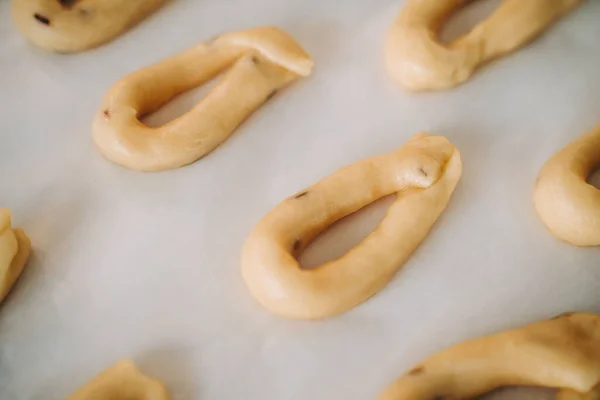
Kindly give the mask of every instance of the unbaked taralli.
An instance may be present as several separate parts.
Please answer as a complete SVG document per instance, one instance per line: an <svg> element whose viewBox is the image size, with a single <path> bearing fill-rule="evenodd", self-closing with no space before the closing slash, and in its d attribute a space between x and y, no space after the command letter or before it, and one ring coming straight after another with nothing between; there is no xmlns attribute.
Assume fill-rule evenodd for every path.
<svg viewBox="0 0 600 400"><path fill-rule="evenodd" d="M41 48L52 51L66 53L82 51L106 43L130 28L160 7L166 0L12 0L12 17L15 24L28 40Z"/></svg>
<svg viewBox="0 0 600 400"><path fill-rule="evenodd" d="M164 385L160 382L150 378L141 373L132 361L128 359L122 359L106 370L102 372L66 399L67 400L169 400L171 399Z"/></svg>
<svg viewBox="0 0 600 400"><path fill-rule="evenodd" d="M403 146L391 153L372 157L345 167L326 178L280 203L258 222L246 241L242 252L241 265L243 277L252 294L265 308L278 315L292 318L315 319L342 313L365 301L385 286L395 273L424 239L448 203L462 172L461 159L458 150L445 138L421 133L414 136ZM397 197L378 227L358 245L341 257L312 269L302 269L294 256L314 238L334 222L380 198L396 193Z"/></svg>
<svg viewBox="0 0 600 400"><path fill-rule="evenodd" d="M550 158L541 169L536 180L533 196L533 201L537 213L548 229L557 237L569 243L579 246L600 246L600 190L587 182L589 176L600 164L600 124L593 129L568 145Z"/></svg>
<svg viewBox="0 0 600 400"><path fill-rule="evenodd" d="M252 113L283 87L300 77L308 76L311 72L313 63L310 57L291 36L276 27L262 27L220 35L175 56L140 70L118 81L106 94L93 122L93 137L102 154L111 161L132 169L144 171L155 171L175 168L194 162L216 148ZM141 117L158 109L175 96L211 80L226 68L230 68L205 98L187 113L157 128L148 127L140 121Z"/></svg>
<svg viewBox="0 0 600 400"><path fill-rule="evenodd" d="M600 317L594 314L582 313L567 313L552 319L536 323L520 328L457 344L434 355L412 368L391 385L379 396L378 400L422 400L445 399L470 399L504 386L533 386L566 389L558 395L560 400L573 399L593 399L594 392L590 392L600 381Z"/></svg>
<svg viewBox="0 0 600 400"><path fill-rule="evenodd" d="M447 45L440 43L439 34L445 20L454 12L474 0L407 0L387 35L385 50L386 63L388 72L395 81L408 90L438 90L450 88L466 81L479 66L519 48L543 32L556 20L584 0L504 0L494 13L467 33Z"/></svg>
<svg viewBox="0 0 600 400"><path fill-rule="evenodd" d="M21 274L29 257L31 249L30 241L21 229L13 229L11 226L11 214L9 210L0 208L0 303L3 301Z"/></svg>

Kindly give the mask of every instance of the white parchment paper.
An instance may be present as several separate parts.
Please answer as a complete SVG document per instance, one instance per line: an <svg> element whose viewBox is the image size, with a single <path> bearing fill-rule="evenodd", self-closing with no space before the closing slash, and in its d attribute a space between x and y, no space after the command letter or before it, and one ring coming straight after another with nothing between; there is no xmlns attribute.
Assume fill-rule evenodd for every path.
<svg viewBox="0 0 600 400"><path fill-rule="evenodd" d="M175 400L284 399L373 399L389 382L413 364L450 344L575 310L600 312L600 249L571 247L552 238L535 215L530 194L539 167L559 148L600 122L600 1L589 0L533 44L482 69L469 83L448 92L410 94L394 86L385 74L382 63L383 36L403 2L395 0L285 0L176 0L118 40L92 51L68 56L47 53L27 44L11 25L8 0L0 1L0 206L12 208L15 225L23 227L33 242L34 254L20 282L0 310L0 399L5 400L59 400L121 357L133 357L145 373L165 381ZM351 162L397 148L419 129L447 136L462 151L464 174L449 207L426 240L386 288L368 302L339 317L317 322L287 320L270 315L251 298L239 276L240 247L255 223L279 201ZM216 34L266 24L277 25L292 34L314 57L314 75L277 94L213 153L189 167L159 173L137 173L103 160L91 141L91 119L106 89L122 76L178 52ZM377 225L390 202L385 200L334 226L306 251L302 262L313 265L342 254ZM479 1L452 20L445 35L457 35L488 14L500 1ZM148 119L157 125L189 109L202 94L201 90L184 95ZM543 392L520 392L522 397L549 398Z"/></svg>

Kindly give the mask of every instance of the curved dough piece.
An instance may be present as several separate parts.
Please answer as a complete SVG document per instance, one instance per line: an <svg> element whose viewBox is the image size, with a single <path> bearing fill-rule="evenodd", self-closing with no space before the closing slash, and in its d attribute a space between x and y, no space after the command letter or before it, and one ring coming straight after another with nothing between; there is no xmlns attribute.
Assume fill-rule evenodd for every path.
<svg viewBox="0 0 600 400"><path fill-rule="evenodd" d="M213 150L229 136L239 124L280 89L301 76L309 76L313 63L307 53L286 33L274 27L262 27L218 36L211 41L202 43L182 53L136 72L118 81L107 93L93 122L93 137L100 150L107 159L129 168L144 171L155 171L175 168L194 162ZM206 97L190 111L160 127L152 128L143 124L139 118L158 109L175 96L206 82L228 67L232 67Z"/></svg>
<svg viewBox="0 0 600 400"><path fill-rule="evenodd" d="M540 34L561 16L579 4L583 0L505 0L491 16L476 26L471 31L446 46L438 41L438 35L444 21L455 11L474 0L407 0L395 22L388 32L385 51L387 68L393 79L408 90L437 90L450 88L467 80L480 65L519 48Z"/></svg>
<svg viewBox="0 0 600 400"><path fill-rule="evenodd" d="M594 314L582 313L566 313L555 318L536 323L520 328L457 344L434 355L413 368L390 385L378 399L383 400L421 400L444 399L466 399L478 396L504 386L534 386L569 389L582 393L590 391L600 380L600 317ZM563 397L567 392L559 394Z"/></svg>
<svg viewBox="0 0 600 400"><path fill-rule="evenodd" d="M31 249L30 241L21 229L11 229L11 212L7 209L0 209L0 303L3 301L18 278L23 270L28 259Z"/></svg>
<svg viewBox="0 0 600 400"><path fill-rule="evenodd" d="M12 0L12 17L15 24L28 40L40 47L47 50L66 53L81 51L95 47L111 40L125 31L146 17L162 5L167 0Z"/></svg>
<svg viewBox="0 0 600 400"><path fill-rule="evenodd" d="M280 316L310 319L322 318L346 311L368 299L385 286L395 273L424 239L433 225L448 203L462 172L462 166L459 152L447 139L421 133L414 136L402 147L391 153L369 158L343 168L305 190L285 200L268 213L256 226L244 245L241 263L243 277L253 296L267 309ZM397 198L378 227L364 240L345 255L311 270L301 269L293 254L301 250L317 235L334 222L385 196L395 193Z"/></svg>
<svg viewBox="0 0 600 400"><path fill-rule="evenodd" d="M550 231L557 237L572 244L580 246L595 246L600 245L600 190L587 183L587 178L594 169L600 165L600 124L592 130L568 145L550 158L541 169L537 178L533 196L534 206L539 216Z"/></svg>
<svg viewBox="0 0 600 400"><path fill-rule="evenodd" d="M127 359L122 359L109 368L98 375L85 385L65 400L170 400L170 396L162 383L146 376L141 373L131 360Z"/></svg>

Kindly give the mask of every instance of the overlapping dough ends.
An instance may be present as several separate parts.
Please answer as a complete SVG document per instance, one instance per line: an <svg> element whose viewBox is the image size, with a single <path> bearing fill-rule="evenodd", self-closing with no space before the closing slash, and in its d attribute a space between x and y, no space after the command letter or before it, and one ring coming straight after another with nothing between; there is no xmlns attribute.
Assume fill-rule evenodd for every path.
<svg viewBox="0 0 600 400"><path fill-rule="evenodd" d="M600 317L594 314L582 313L567 313L557 317L520 328L457 344L434 355L415 366L390 385L377 399L383 400L471 399L504 386L532 386L565 389L557 399L569 399L564 396L590 392L600 381ZM586 394L572 399L589 399Z"/></svg>
<svg viewBox="0 0 600 400"><path fill-rule="evenodd" d="M305 77L310 75L314 64L309 54L286 32L276 27L268 26L250 29L245 31L240 31L223 34L214 39L218 45L235 46L246 49L251 48L259 52L272 62L281 66L301 76Z"/></svg>
<svg viewBox="0 0 600 400"><path fill-rule="evenodd" d="M445 138L420 133L394 152L369 158L345 167L308 188L284 200L259 221L247 239L242 250L241 267L244 280L254 298L268 310L280 316L307 319L318 319L342 313L365 301L383 288L424 239L448 203L462 172L462 165L458 150ZM395 193L397 198L378 227L366 238L342 257L309 270L301 268L295 256L332 223L380 198Z"/></svg>
<svg viewBox="0 0 600 400"><path fill-rule="evenodd" d="M150 378L142 374L131 360L127 359L122 359L106 370L101 373L65 400L169 400L171 399L164 385L160 382Z"/></svg>
<svg viewBox="0 0 600 400"><path fill-rule="evenodd" d="M89 49L110 41L130 28L159 8L166 0L71 0L67 1L55 0L12 0L12 18L16 26L27 39L36 45L46 50L65 53L77 52Z"/></svg>
<svg viewBox="0 0 600 400"><path fill-rule="evenodd" d="M600 190L586 182L589 176L600 164L600 124L592 130L568 145L550 158L540 170L534 187L533 202L538 215L549 230L559 239L578 246L600 246Z"/></svg>
<svg viewBox="0 0 600 400"><path fill-rule="evenodd" d="M21 229L15 229L11 228L11 212L7 209L0 209L0 303L4 300L7 295L21 274L29 257L31 248L30 241Z"/></svg>
<svg viewBox="0 0 600 400"><path fill-rule="evenodd" d="M446 45L439 42L439 33L444 23L451 14L473 0L407 0L387 35L385 47L386 66L389 74L397 83L409 90L440 90L450 88L468 80L478 67L492 60L521 47L543 32L557 19L584 0L504 0L491 16L474 27L471 31Z"/></svg>
<svg viewBox="0 0 600 400"><path fill-rule="evenodd" d="M307 53L286 33L274 27L263 27L248 30L224 34L172 57L142 69L118 81L106 94L93 122L93 138L98 148L106 158L125 167L142 171L156 171L180 167L196 161L215 149L232 134L245 119L281 89L300 77L309 75L313 64ZM209 81L227 70L204 99L183 115L159 127L148 127L140 121L142 117L156 110L168 102L175 96Z"/></svg>

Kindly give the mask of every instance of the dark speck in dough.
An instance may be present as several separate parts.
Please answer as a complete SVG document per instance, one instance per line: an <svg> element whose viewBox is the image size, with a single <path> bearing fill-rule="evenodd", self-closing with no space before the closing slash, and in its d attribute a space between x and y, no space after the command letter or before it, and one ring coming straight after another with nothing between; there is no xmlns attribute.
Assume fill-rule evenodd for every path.
<svg viewBox="0 0 600 400"><path fill-rule="evenodd" d="M62 7L69 8L73 7L78 0L58 0L58 1Z"/></svg>
<svg viewBox="0 0 600 400"><path fill-rule="evenodd" d="M40 14L36 13L35 12L34 17L35 19L41 23L42 23L49 26L50 24L50 20L46 17Z"/></svg>
<svg viewBox="0 0 600 400"><path fill-rule="evenodd" d="M408 375L414 376L415 375L419 375L425 372L425 368L421 366L411 369L408 373Z"/></svg>

